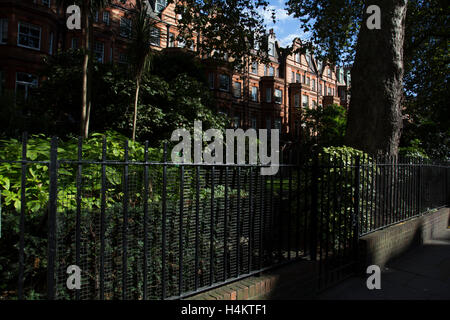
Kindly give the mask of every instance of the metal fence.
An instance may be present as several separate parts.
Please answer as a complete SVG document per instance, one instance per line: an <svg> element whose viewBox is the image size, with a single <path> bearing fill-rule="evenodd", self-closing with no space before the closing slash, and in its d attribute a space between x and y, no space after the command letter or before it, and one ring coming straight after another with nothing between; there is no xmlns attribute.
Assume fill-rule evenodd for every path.
<svg viewBox="0 0 450 320"><path fill-rule="evenodd" d="M20 205L3 207L3 234L0 240L0 253L10 259L8 265L2 265L2 273L8 272L10 281L3 280L0 295L5 299L17 298L78 299L176 299L231 282L300 259L320 261L319 288L323 288L353 272L357 256L357 243L360 236L422 214L431 209L448 205L448 164L415 159L374 158L343 155L315 154L295 164L281 164L276 175L266 176L260 174L261 165L203 164L176 164L168 162L166 150L160 162L149 162L147 142L143 161L129 160L128 141L124 147L124 160L107 160L106 140L98 160L82 158L82 141L79 139L77 159L58 159L56 137L51 142L49 161L27 160L27 146L24 138L21 161L1 161L20 167ZM30 188L41 188L32 183L35 170L46 170L48 177L45 208L29 210L33 202L26 190ZM66 285L69 265L77 265L82 269L81 290L69 290Z"/></svg>

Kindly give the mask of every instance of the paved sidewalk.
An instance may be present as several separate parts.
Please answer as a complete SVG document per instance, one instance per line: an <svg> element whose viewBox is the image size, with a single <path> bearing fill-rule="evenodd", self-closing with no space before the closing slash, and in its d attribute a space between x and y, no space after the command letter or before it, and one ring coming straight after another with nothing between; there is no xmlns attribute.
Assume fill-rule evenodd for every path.
<svg viewBox="0 0 450 320"><path fill-rule="evenodd" d="M431 300L450 300L450 229L447 229L443 237L437 239L426 241L423 246L416 248L387 264L386 269L381 272L381 290L367 290L366 283L367 277L353 277L327 290L318 296L318 299L325 300L331 299L336 300L355 300L360 299L369 300L412 299Z"/></svg>

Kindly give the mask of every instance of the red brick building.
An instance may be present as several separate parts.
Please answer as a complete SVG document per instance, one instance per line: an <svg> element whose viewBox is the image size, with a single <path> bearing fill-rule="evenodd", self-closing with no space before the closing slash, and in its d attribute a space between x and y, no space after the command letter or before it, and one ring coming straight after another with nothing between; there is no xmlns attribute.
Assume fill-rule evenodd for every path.
<svg viewBox="0 0 450 320"><path fill-rule="evenodd" d="M239 73L223 64L213 63L209 60L205 60L210 88L214 93L218 102L218 110L228 115L233 121L234 125L244 128L280 128L285 139L296 140L300 134L300 116L302 108L314 108L318 105L327 105L335 103L347 106L349 97L348 90L350 82L349 68L339 68L322 64L309 54L285 54L271 29L268 40L270 64L265 65L254 63L249 64L244 72ZM80 48L83 42L81 31L67 30L64 9L56 7L56 0L0 0L0 93L8 89L18 94L27 96L29 88L39 84L37 73L42 64L42 56L54 54L58 49ZM131 24L129 17L131 7L128 1L119 1L95 14L93 52L95 57L101 63L127 63L127 45L130 36ZM175 47L184 48L184 43L178 40L177 20L173 4L167 5L167 0L150 0L150 16L157 22L153 32L152 48L156 50L172 50L167 48ZM298 49L302 44L300 39L294 39L293 50ZM196 51L195 40L193 46L187 49Z"/></svg>

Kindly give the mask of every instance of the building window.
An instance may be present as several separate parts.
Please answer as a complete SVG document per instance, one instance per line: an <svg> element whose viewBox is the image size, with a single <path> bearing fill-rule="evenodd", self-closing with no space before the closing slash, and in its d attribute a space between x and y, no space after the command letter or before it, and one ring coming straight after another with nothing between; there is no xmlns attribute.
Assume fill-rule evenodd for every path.
<svg viewBox="0 0 450 320"><path fill-rule="evenodd" d="M186 45L184 39L183 39L180 37L178 37L177 42L177 47L182 48L184 48Z"/></svg>
<svg viewBox="0 0 450 320"><path fill-rule="evenodd" d="M258 100L258 88L256 87L252 87L251 96L251 100L255 102L259 101Z"/></svg>
<svg viewBox="0 0 450 320"><path fill-rule="evenodd" d="M323 84L319 83L319 93L322 95L323 94L322 89L322 85Z"/></svg>
<svg viewBox="0 0 450 320"><path fill-rule="evenodd" d="M280 130L281 130L281 125L282 123L281 118L276 118L274 122L274 128Z"/></svg>
<svg viewBox="0 0 450 320"><path fill-rule="evenodd" d="M49 0L42 0L42 4L45 6L50 7L51 1Z"/></svg>
<svg viewBox="0 0 450 320"><path fill-rule="evenodd" d="M258 63L256 62L252 62L251 71L251 73L256 74L258 74Z"/></svg>
<svg viewBox="0 0 450 320"><path fill-rule="evenodd" d="M275 44L271 42L269 44L268 52L270 56L275 56Z"/></svg>
<svg viewBox="0 0 450 320"><path fill-rule="evenodd" d="M95 58L98 62L103 63L104 59L104 43L100 42L94 42L93 53Z"/></svg>
<svg viewBox="0 0 450 320"><path fill-rule="evenodd" d="M94 16L94 22L98 22L99 20L99 15L98 11L95 11Z"/></svg>
<svg viewBox="0 0 450 320"><path fill-rule="evenodd" d="M266 121L266 129L271 129L271 125L272 127L271 122L271 118L267 118ZM269 136L271 132L269 130Z"/></svg>
<svg viewBox="0 0 450 320"><path fill-rule="evenodd" d="M331 87L328 87L328 95L332 95L332 92Z"/></svg>
<svg viewBox="0 0 450 320"><path fill-rule="evenodd" d="M175 34L173 33L169 33L169 41L168 46L170 47L174 47L175 45Z"/></svg>
<svg viewBox="0 0 450 320"><path fill-rule="evenodd" d="M124 53L119 53L119 63L126 64L128 64L129 60L128 55Z"/></svg>
<svg viewBox="0 0 450 320"><path fill-rule="evenodd" d="M78 38L72 38L71 44L71 48L74 49L78 49Z"/></svg>
<svg viewBox="0 0 450 320"><path fill-rule="evenodd" d="M306 76L304 75L302 75L302 83L305 84L306 84Z"/></svg>
<svg viewBox="0 0 450 320"><path fill-rule="evenodd" d="M296 76L296 83L300 83L300 74L297 73Z"/></svg>
<svg viewBox="0 0 450 320"><path fill-rule="evenodd" d="M257 127L257 119L254 117L252 117L251 120L251 128L256 129Z"/></svg>
<svg viewBox="0 0 450 320"><path fill-rule="evenodd" d="M40 48L41 32L41 28L27 23L19 22L18 45L18 46L35 49L39 50Z"/></svg>
<svg viewBox="0 0 450 320"><path fill-rule="evenodd" d="M309 103L308 96L304 95L302 97L302 105L304 108L308 108L309 107Z"/></svg>
<svg viewBox="0 0 450 320"><path fill-rule="evenodd" d="M230 81L230 77L228 75L220 74L219 79L219 88L222 92L223 91L229 92Z"/></svg>
<svg viewBox="0 0 450 320"><path fill-rule="evenodd" d="M167 5L167 0L156 0L155 8L157 13L159 13L164 10L164 9Z"/></svg>
<svg viewBox="0 0 450 320"><path fill-rule="evenodd" d="M296 107L296 108L300 107L300 94L295 94L294 97L294 107Z"/></svg>
<svg viewBox="0 0 450 320"><path fill-rule="evenodd" d="M240 126L240 117L238 116L234 116L232 125L233 125L234 128L239 128Z"/></svg>
<svg viewBox="0 0 450 320"><path fill-rule="evenodd" d="M269 69L269 76L274 76L274 67L270 66Z"/></svg>
<svg viewBox="0 0 450 320"><path fill-rule="evenodd" d="M0 18L0 44L5 44L7 43L8 35L8 21L6 18L2 18L1 20Z"/></svg>
<svg viewBox="0 0 450 320"><path fill-rule="evenodd" d="M120 33L119 31L120 36L127 38L129 38L131 35L131 20L126 18L121 18L120 21Z"/></svg>
<svg viewBox="0 0 450 320"><path fill-rule="evenodd" d="M328 68L328 77L332 78L330 77L332 77L332 72L331 68Z"/></svg>
<svg viewBox="0 0 450 320"><path fill-rule="evenodd" d="M152 27L150 30L150 44L156 46L160 46L160 29L155 27Z"/></svg>
<svg viewBox="0 0 450 320"><path fill-rule="evenodd" d="M215 74L213 73L209 73L208 75L208 79L209 87L210 89L214 89L215 87Z"/></svg>
<svg viewBox="0 0 450 320"><path fill-rule="evenodd" d="M272 92L271 88L266 88L266 102L270 103L272 100Z"/></svg>
<svg viewBox="0 0 450 320"><path fill-rule="evenodd" d="M291 82L294 83L295 81L295 73L293 70L291 73Z"/></svg>
<svg viewBox="0 0 450 320"><path fill-rule="evenodd" d="M49 38L49 54L52 55L53 51L53 39L54 35L53 32L51 32Z"/></svg>
<svg viewBox="0 0 450 320"><path fill-rule="evenodd" d="M310 77L307 77L306 82L306 83L309 87L310 83Z"/></svg>
<svg viewBox="0 0 450 320"><path fill-rule="evenodd" d="M30 89L33 88L37 87L38 83L38 81L37 77L31 74L19 72L16 75L16 96L26 99L29 97Z"/></svg>
<svg viewBox="0 0 450 320"><path fill-rule="evenodd" d="M274 94L274 102L278 104L282 104L282 91L278 89L275 89Z"/></svg>
<svg viewBox="0 0 450 320"><path fill-rule="evenodd" d="M103 11L103 22L107 25L109 25L109 21L110 17L109 11Z"/></svg>
<svg viewBox="0 0 450 320"><path fill-rule="evenodd" d="M234 82L233 85L233 93L234 97L239 98L241 97L241 83L239 82Z"/></svg>
<svg viewBox="0 0 450 320"><path fill-rule="evenodd" d="M295 58L295 62L300 63L300 54L299 53L295 53L294 60Z"/></svg>
<svg viewBox="0 0 450 320"><path fill-rule="evenodd" d="M316 81L314 78L312 81L312 90L315 90L316 88Z"/></svg>

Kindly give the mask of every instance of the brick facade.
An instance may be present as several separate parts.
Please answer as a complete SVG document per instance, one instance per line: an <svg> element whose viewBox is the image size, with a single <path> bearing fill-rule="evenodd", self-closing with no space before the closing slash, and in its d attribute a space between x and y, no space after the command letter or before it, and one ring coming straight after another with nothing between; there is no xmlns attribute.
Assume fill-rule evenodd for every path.
<svg viewBox="0 0 450 320"><path fill-rule="evenodd" d="M326 65L322 67L311 55L294 53L287 55L283 53L276 40L275 35L271 29L268 42L275 45L268 65L247 66L245 73L238 73L222 64L212 63L205 61L210 87L218 101L218 110L228 115L236 126L244 128L280 128L284 140L295 140L299 137L301 108L313 108L318 105L340 104L348 106L348 70ZM57 8L55 0L0 0L0 22L2 26L2 38L0 42L0 87L2 92L6 89L17 91L29 85L26 78L24 84L20 80L29 74L35 86L39 81L36 76L42 64L42 57L54 53L59 49L80 48L83 40L81 32L68 30L65 25L65 16L63 8ZM116 2L98 13L94 23L94 38L93 45L96 57L103 63L127 63L126 51L128 40L125 27L131 6ZM158 36L152 46L153 50L174 50L170 47L184 47L177 39L175 5L171 4L156 12L155 1L150 1L152 8L151 16L156 22ZM303 46L298 38L293 40L293 50ZM196 51L195 43L189 50Z"/></svg>

